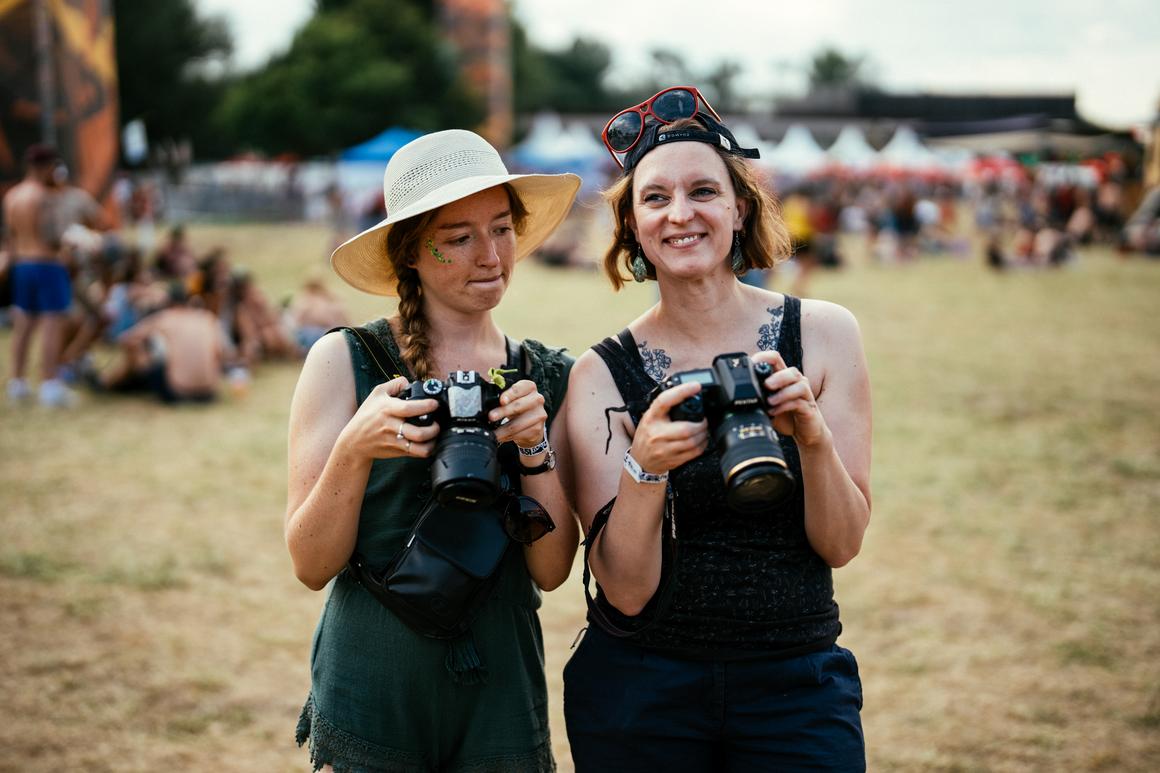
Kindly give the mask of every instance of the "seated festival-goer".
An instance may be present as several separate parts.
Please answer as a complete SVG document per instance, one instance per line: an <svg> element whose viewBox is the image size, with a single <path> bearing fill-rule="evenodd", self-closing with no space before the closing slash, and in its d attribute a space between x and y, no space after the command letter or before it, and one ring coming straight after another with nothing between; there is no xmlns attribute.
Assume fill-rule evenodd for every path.
<svg viewBox="0 0 1160 773"><path fill-rule="evenodd" d="M225 339L214 315L206 309L191 307L183 286L178 281L170 284L170 304L167 308L149 315L120 336L118 340L122 355L108 372L99 376L98 386L111 391L152 391L165 403L194 402L209 402L217 396L224 366Z"/></svg>

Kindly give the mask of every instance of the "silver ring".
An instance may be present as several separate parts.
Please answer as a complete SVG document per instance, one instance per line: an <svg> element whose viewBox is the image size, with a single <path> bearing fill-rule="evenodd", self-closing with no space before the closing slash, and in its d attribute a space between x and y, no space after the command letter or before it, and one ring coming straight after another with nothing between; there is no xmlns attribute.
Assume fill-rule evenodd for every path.
<svg viewBox="0 0 1160 773"><path fill-rule="evenodd" d="M404 439L404 432L405 422L401 421L398 429L396 435L399 440Z"/></svg>
<svg viewBox="0 0 1160 773"><path fill-rule="evenodd" d="M407 441L406 450L406 452L409 454L411 450L412 442L409 438Z"/></svg>

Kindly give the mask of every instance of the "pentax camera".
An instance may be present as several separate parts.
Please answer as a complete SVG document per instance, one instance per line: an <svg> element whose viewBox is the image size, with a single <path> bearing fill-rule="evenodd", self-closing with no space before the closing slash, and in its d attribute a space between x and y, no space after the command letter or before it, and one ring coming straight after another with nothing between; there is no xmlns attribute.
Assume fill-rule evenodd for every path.
<svg viewBox="0 0 1160 773"><path fill-rule="evenodd" d="M473 507L491 505L500 494L500 469L497 457L497 442L487 413L500 405L499 399L502 389L474 371L456 371L449 374L446 381L434 378L413 382L399 395L400 399L434 399L439 404L435 411L409 420L412 424L425 427L437 422L440 428L431 469L431 479L434 496L441 505L453 507Z"/></svg>
<svg viewBox="0 0 1160 773"><path fill-rule="evenodd" d="M743 353L729 353L716 356L710 368L685 371L674 374L657 386L649 395L650 404L661 392L675 386L691 382L701 384L701 391L677 405L668 413L671 420L697 422L706 418L714 442L720 454L720 470L725 483L727 504L733 509L749 512L765 509L790 494L795 486L795 480L783 457L777 435L765 410L765 399L770 393L764 388L764 381L773 371L770 365L762 362L754 363Z"/></svg>

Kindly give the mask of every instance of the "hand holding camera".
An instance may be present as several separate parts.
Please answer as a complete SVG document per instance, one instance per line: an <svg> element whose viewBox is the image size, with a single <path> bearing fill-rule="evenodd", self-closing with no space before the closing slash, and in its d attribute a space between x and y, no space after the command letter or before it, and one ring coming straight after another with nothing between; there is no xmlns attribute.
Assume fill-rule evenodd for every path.
<svg viewBox="0 0 1160 773"><path fill-rule="evenodd" d="M758 353L754 357L754 363L768 363L773 373L765 379L765 389L768 396L768 411L772 417L774 430L783 435L792 436L799 448L809 447L823 440L828 430L809 381L798 368L787 367L780 353L772 351Z"/></svg>
<svg viewBox="0 0 1160 773"><path fill-rule="evenodd" d="M410 384L406 378L398 377L375 387L365 401L358 406L354 416L343 430L344 446L357 457L371 459L388 459L408 456L421 458L430 456L440 428L432 426L417 426L407 423L417 416L434 410L434 403L403 400L401 393Z"/></svg>
<svg viewBox="0 0 1160 773"><path fill-rule="evenodd" d="M683 384L697 384L701 388L673 405L667 412L673 422L706 420L716 450L720 455L720 470L726 486L726 500L730 507L742 511L760 511L778 502L794 490L795 480L784 460L776 433L766 412L768 400L773 393L765 384L774 373L774 366L764 358L752 362L745 353L728 353L716 356L710 368L679 372L671 376L655 388L649 398L654 406L668 395L676 393L672 388ZM779 406L785 403L785 398L776 398Z"/></svg>
<svg viewBox="0 0 1160 773"><path fill-rule="evenodd" d="M630 451L634 460L644 472L654 475L665 475L670 471L701 455L707 448L709 441L707 425L699 419L684 419L670 415L675 407L697 397L701 387L699 383L681 383L668 390L658 388L650 398L650 405L635 430Z"/></svg>

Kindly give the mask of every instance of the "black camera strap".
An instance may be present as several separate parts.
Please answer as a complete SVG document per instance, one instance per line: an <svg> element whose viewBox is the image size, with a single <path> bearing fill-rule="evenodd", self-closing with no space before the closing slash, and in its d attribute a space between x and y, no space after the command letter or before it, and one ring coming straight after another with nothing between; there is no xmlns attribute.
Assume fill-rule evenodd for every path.
<svg viewBox="0 0 1160 773"><path fill-rule="evenodd" d="M377 337L367 327L338 326L326 332L348 331L358 339L386 380L390 380L399 376L412 377L406 365L392 355ZM390 369L383 363L389 363Z"/></svg>
<svg viewBox="0 0 1160 773"><path fill-rule="evenodd" d="M636 637L651 627L667 613L675 594L678 545L676 523L676 495L671 479L667 485L662 524L662 568L657 591L641 613L634 618L622 615L603 598L592 594L589 585L591 577L590 556L593 545L607 523L616 500L612 499L595 514L584 543L583 583L590 619L611 635L620 638ZM635 340L626 327L616 338L606 338L592 347L605 363L625 404L604 409L609 432L605 452L611 440L611 412L626 412L635 425L650 405L647 396L656 383L646 374Z"/></svg>
<svg viewBox="0 0 1160 773"><path fill-rule="evenodd" d="M590 620L596 623L608 634L617 638L629 638L639 635L657 623L668 610L675 594L676 578L677 543L675 521L675 493L670 484L667 485L662 524L662 565L658 588L654 596L638 616L633 618L621 614L605 599L594 597L590 589L591 572L590 567L590 554L595 541L606 525L616 501L615 497L597 512L583 544L584 554L582 581ZM636 625L627 625L614 622L610 611L628 621L634 621Z"/></svg>

